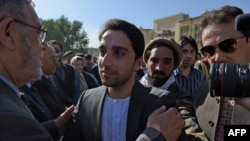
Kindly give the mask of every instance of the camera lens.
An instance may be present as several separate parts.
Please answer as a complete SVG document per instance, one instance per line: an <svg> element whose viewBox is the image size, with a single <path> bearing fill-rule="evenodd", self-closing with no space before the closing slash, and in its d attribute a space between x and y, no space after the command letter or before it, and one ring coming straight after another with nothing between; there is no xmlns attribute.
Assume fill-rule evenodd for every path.
<svg viewBox="0 0 250 141"><path fill-rule="evenodd" d="M239 64L223 63L219 63L221 64L216 63L211 66L210 73L211 79L210 92L211 96L215 96L234 97L250 97L250 71L249 64Z"/></svg>

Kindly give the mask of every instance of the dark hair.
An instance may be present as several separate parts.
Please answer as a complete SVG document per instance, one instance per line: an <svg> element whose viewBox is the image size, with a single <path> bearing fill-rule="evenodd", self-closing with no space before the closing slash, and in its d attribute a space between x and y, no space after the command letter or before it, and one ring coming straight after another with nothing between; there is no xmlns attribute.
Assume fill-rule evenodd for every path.
<svg viewBox="0 0 250 141"><path fill-rule="evenodd" d="M202 32L208 25L215 24L226 23L230 22L235 19L237 15L243 14L243 12L240 8L233 6L226 5L226 6L221 7L220 9L216 9L206 13L202 15L202 18L200 26L200 31Z"/></svg>
<svg viewBox="0 0 250 141"><path fill-rule="evenodd" d="M183 36L181 39L180 43L180 47L182 50L184 46L188 44L189 44L193 47L191 48L194 48L196 53L195 58L197 58L198 50L198 46L195 40L192 36L186 37L187 36Z"/></svg>
<svg viewBox="0 0 250 141"><path fill-rule="evenodd" d="M26 15L25 17L26 4L31 4L32 2L32 0L0 0L0 20L5 18L8 17L12 17L17 19L20 20L26 21L27 17Z"/></svg>
<svg viewBox="0 0 250 141"><path fill-rule="evenodd" d="M46 42L51 45L58 45L60 48L62 52L63 50L63 45L57 41L55 40L50 40Z"/></svg>
<svg viewBox="0 0 250 141"><path fill-rule="evenodd" d="M130 40L132 44L133 49L135 53L135 59L136 59L140 58L143 54L143 52L145 44L143 35L139 29L134 25L133 24L128 22L124 20L118 19L109 19L104 25L104 26L99 34L98 40L99 39L100 41L104 33L108 30L120 30L124 32Z"/></svg>

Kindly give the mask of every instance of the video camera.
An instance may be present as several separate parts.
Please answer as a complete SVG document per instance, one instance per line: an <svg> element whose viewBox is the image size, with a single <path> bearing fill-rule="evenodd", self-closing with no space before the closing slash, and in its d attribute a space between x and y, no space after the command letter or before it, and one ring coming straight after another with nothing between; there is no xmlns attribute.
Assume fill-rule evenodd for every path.
<svg viewBox="0 0 250 141"><path fill-rule="evenodd" d="M246 14L244 14L238 15L235 19L235 26L236 30L241 32L246 36L250 36L250 13Z"/></svg>

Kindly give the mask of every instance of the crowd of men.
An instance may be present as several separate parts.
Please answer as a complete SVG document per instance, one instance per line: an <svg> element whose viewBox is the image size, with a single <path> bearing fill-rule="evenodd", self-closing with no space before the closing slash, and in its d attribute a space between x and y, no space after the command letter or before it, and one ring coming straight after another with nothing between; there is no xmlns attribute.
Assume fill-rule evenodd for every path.
<svg viewBox="0 0 250 141"><path fill-rule="evenodd" d="M215 96L211 95L211 79L208 73L213 63L217 63L222 67L227 63L250 63L250 46L249 31L236 31L235 26L235 18L244 13L240 8L227 5L204 14L200 25L202 45L201 53L204 58L198 59L199 51L196 41L191 36L182 38L178 41L161 37L157 37L145 45L143 34L133 23L120 19L110 19L106 21L98 36L99 42L99 56L93 56L89 54L65 52L61 43L52 39L45 41L47 30L43 28L30 0L1 0L0 5L0 105L0 141L13 141L17 140L24 141L110 141L207 141L224 141L224 125L231 125L250 124L250 98L229 97L220 95ZM92 59L97 59L96 63Z"/></svg>

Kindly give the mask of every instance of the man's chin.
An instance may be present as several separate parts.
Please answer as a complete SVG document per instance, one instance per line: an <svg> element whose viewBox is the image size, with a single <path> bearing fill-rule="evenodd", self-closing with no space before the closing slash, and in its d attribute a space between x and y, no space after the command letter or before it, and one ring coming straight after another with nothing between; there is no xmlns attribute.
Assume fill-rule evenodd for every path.
<svg viewBox="0 0 250 141"><path fill-rule="evenodd" d="M151 82L152 86L156 87L160 87L161 86L165 83L165 79L159 78L155 78L151 80Z"/></svg>
<svg viewBox="0 0 250 141"><path fill-rule="evenodd" d="M40 69L36 70L36 71L31 77L30 82L34 82L41 79L43 74L42 69Z"/></svg>
<svg viewBox="0 0 250 141"><path fill-rule="evenodd" d="M192 64L190 63L183 63L182 66L187 68L188 67L192 66Z"/></svg>

